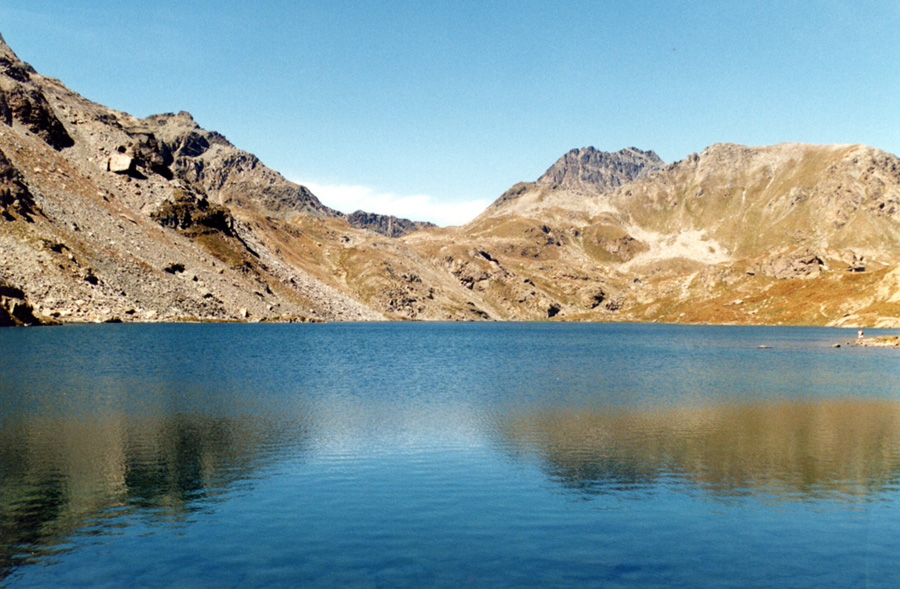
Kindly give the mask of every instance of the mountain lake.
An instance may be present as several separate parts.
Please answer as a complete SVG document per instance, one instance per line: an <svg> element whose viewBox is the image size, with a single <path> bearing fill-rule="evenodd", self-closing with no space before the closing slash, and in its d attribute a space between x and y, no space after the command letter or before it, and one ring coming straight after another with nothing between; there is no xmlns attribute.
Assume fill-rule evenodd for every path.
<svg viewBox="0 0 900 589"><path fill-rule="evenodd" d="M152 324L83 325L0 330L0 587L583 587L796 587L900 587L900 349L847 347L856 330L830 328L537 323L335 323L327 324ZM868 330L867 335L889 335L898 330Z"/></svg>

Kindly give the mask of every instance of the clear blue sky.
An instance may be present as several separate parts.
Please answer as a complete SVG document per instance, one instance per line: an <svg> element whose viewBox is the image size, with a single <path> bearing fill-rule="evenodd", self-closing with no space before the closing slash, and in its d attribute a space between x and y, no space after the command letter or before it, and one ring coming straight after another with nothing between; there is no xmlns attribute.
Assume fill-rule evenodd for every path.
<svg viewBox="0 0 900 589"><path fill-rule="evenodd" d="M343 210L359 207L451 223L491 201L517 181L534 180L568 149L590 145L609 152L631 146L655 150L666 161L678 160L717 141L759 145L788 141L816 143L864 143L900 154L900 1L675 2L625 1L508 2L432 1L389 2L169 1L31 0L0 5L0 32L21 58L94 101L140 116L187 109L204 128L216 130L291 179L310 183Z"/></svg>

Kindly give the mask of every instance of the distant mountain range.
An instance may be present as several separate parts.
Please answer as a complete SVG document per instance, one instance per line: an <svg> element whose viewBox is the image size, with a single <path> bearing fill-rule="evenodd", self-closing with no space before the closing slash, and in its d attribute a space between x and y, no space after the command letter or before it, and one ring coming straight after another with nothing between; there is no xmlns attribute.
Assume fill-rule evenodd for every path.
<svg viewBox="0 0 900 589"><path fill-rule="evenodd" d="M83 321L263 320L268 321L364 320L551 320L900 326L900 161L896 156L862 145L820 146L785 143L761 148L719 143L668 166L654 152L631 148L608 154L589 147L568 151L537 180L514 185L468 225L447 228L361 211L347 214L326 207L306 188L291 182L215 132L202 129L188 113L162 114L140 119L87 100L22 62L0 38L0 324Z"/></svg>

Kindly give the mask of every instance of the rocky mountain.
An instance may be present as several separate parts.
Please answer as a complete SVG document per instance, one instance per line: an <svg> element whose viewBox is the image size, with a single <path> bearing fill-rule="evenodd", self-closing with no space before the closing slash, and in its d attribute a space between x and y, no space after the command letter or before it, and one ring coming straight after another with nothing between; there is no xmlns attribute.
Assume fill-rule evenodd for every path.
<svg viewBox="0 0 900 589"><path fill-rule="evenodd" d="M544 279L542 306L548 315L584 320L610 318L688 322L844 324L897 325L898 233L897 200L900 195L900 160L895 156L867 146L821 146L790 144L762 147L720 144L608 191L585 195L565 187L526 183L517 185L465 229L471 239L493 244L490 254L502 265L515 265L539 286Z"/></svg>
<svg viewBox="0 0 900 589"><path fill-rule="evenodd" d="M718 245L713 247L732 258L748 256L785 244L803 245L812 248L852 249L862 255L884 259L897 251L899 214L897 182L900 177L900 163L896 156L865 146L813 146L786 143L768 147L754 148L730 144L717 144L668 168L657 177L638 181L612 195L610 200L619 211L626 212L631 223L647 229L671 232L672 228L699 230Z"/></svg>
<svg viewBox="0 0 900 589"><path fill-rule="evenodd" d="M408 233L422 229L436 227L433 223L414 221L393 216L370 213L357 209L354 213L344 216L351 226L362 229L368 229L389 237L399 237Z"/></svg>
<svg viewBox="0 0 900 589"><path fill-rule="evenodd" d="M664 167L664 163L653 151L645 151L632 147L613 153L603 152L591 147L571 150L560 158L535 182L520 182L501 195L479 218L494 216L514 209L521 213L530 207L537 215L553 207L568 211L598 212L597 203L590 197L606 193Z"/></svg>
<svg viewBox="0 0 900 589"><path fill-rule="evenodd" d="M308 189L291 182L215 132L203 129L188 113L162 114L140 119L87 100L23 63L0 39L0 324L31 324L43 321L314 320L522 320L633 321L900 326L900 161L896 156L862 145L828 146L786 144L764 147L718 144L666 166L655 153L631 147L612 154L585 147L565 154L535 181L516 184L469 224L448 229L358 211L349 215L326 207Z"/></svg>
<svg viewBox="0 0 900 589"><path fill-rule="evenodd" d="M290 182L264 165L254 156L234 147L220 134L204 130L186 113L155 115L142 120L86 100L54 79L43 77L24 62L0 38L0 254L0 276L42 316L66 321L270 318L282 320L351 319L382 319L383 314L361 303L340 280L320 271L315 256L307 260L314 272L284 262L260 242L271 231L287 237L293 219L351 229L344 214L325 207L308 189ZM397 219L382 221L379 215L368 217L369 224L390 226L396 234L415 224ZM381 239L366 230L364 239ZM308 246L303 239L294 241L298 248Z"/></svg>
<svg viewBox="0 0 900 589"><path fill-rule="evenodd" d="M626 148L614 153L602 152L591 146L579 149L573 149L560 158L535 183L539 185L553 185L588 194L598 194L612 190L664 167L664 163L654 151L643 151L634 147Z"/></svg>

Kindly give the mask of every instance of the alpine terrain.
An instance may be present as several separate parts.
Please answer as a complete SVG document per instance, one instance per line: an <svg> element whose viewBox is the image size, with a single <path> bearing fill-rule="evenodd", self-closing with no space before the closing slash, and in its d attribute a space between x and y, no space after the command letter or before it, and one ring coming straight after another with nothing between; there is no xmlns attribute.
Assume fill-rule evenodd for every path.
<svg viewBox="0 0 900 589"><path fill-rule="evenodd" d="M266 320L271 321L396 320L540 320L900 326L900 158L869 146L781 144L762 148L720 143L667 166L654 152L631 147L609 154L590 147L568 151L537 180L514 185L468 225L446 228L360 211L347 214L326 207L306 188L291 182L216 132L205 130L186 112L137 118L87 100L22 62L0 37L0 325L80 321Z"/></svg>

